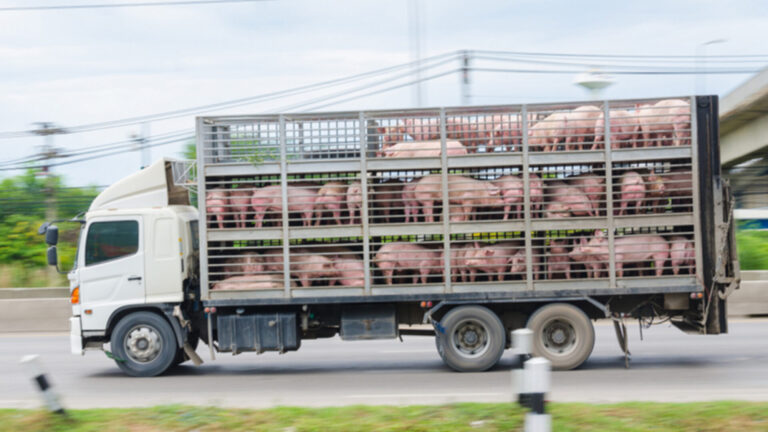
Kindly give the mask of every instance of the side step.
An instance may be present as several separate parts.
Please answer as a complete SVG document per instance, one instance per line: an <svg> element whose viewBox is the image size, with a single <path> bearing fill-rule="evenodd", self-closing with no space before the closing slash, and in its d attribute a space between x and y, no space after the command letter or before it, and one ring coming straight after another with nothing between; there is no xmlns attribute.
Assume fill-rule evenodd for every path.
<svg viewBox="0 0 768 432"><path fill-rule="evenodd" d="M705 334L704 328L699 325L693 324L687 321L678 321L672 320L671 323L676 327L682 331L687 334L694 334L698 335Z"/></svg>

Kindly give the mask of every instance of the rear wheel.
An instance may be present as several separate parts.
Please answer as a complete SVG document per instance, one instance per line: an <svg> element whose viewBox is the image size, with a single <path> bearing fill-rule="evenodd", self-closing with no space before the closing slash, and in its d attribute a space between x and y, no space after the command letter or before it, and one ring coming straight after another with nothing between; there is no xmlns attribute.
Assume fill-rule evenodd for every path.
<svg viewBox="0 0 768 432"><path fill-rule="evenodd" d="M568 370L580 366L589 356L593 350L595 338L593 325L584 312L580 309L572 305L563 303L557 303L544 306L537 310L528 320L527 327L533 331L533 342L532 350L534 355L546 358L551 362L553 370Z"/></svg>
<svg viewBox="0 0 768 432"><path fill-rule="evenodd" d="M129 375L139 377L144 377L160 375L172 365L176 357L178 347L173 331L169 323L163 318L151 312L136 312L123 317L114 328L110 341L112 350L118 366Z"/></svg>
<svg viewBox="0 0 768 432"><path fill-rule="evenodd" d="M438 334L437 349L444 361L449 367L462 372L474 372L487 370L496 364L503 353L506 342L506 332L500 319L495 313L485 307L477 306L461 306L449 311L441 321L442 332Z"/></svg>

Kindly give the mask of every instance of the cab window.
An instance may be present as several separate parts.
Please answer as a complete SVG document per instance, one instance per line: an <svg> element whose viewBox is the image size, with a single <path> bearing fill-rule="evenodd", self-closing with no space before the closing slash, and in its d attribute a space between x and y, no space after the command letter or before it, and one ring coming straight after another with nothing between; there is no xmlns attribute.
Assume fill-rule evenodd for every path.
<svg viewBox="0 0 768 432"><path fill-rule="evenodd" d="M91 224L87 235L85 253L85 265L88 266L134 254L138 251L139 233L138 221L111 221L109 222L96 222Z"/></svg>

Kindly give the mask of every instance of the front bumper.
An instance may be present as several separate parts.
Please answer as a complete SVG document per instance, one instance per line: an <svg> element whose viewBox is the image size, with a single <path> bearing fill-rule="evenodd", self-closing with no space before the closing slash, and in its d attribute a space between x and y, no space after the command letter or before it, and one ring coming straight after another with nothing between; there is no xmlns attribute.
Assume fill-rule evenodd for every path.
<svg viewBox="0 0 768 432"><path fill-rule="evenodd" d="M70 341L71 353L77 355L83 355L84 353L82 337L81 324L79 316L74 316L69 318L70 326Z"/></svg>

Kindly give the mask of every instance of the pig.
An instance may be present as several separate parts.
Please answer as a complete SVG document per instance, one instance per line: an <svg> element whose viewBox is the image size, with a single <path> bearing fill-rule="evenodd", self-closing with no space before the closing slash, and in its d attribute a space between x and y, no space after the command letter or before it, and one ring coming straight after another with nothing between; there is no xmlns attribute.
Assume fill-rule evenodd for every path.
<svg viewBox="0 0 768 432"><path fill-rule="evenodd" d="M663 212L665 205L664 200L666 197L666 189L663 178L652 169L647 176L645 180L646 188L647 205L652 212Z"/></svg>
<svg viewBox="0 0 768 432"><path fill-rule="evenodd" d="M490 132L490 139L487 148L487 152L504 151L514 151L519 148L522 141L520 116L515 114L492 115L491 123L492 129Z"/></svg>
<svg viewBox="0 0 768 432"><path fill-rule="evenodd" d="M223 270L226 275L231 276L236 276L254 274L263 273L264 271L263 259L261 255L254 253L246 253L226 260Z"/></svg>
<svg viewBox="0 0 768 432"><path fill-rule="evenodd" d="M396 126L378 127L377 130L381 137L381 145L380 150L375 154L379 157L382 157L387 149L400 142L405 141L405 128L401 125L394 125Z"/></svg>
<svg viewBox="0 0 768 432"><path fill-rule="evenodd" d="M404 121L405 126L403 127L403 131L412 137L413 141L419 141L440 140L440 119L438 118L423 119L415 118L406 118Z"/></svg>
<svg viewBox="0 0 768 432"><path fill-rule="evenodd" d="M611 135L610 136L612 149L618 149L627 146L631 143L632 147L636 148L638 144L637 139L640 129L638 118L627 110L612 110L609 115ZM602 111L595 120L593 151L601 148L605 137L605 123L604 114Z"/></svg>
<svg viewBox="0 0 768 432"><path fill-rule="evenodd" d="M634 205L636 214L640 211L643 202L645 198L646 188L643 177L637 171L628 171L622 174L620 186L621 190L620 209L618 215L620 216L624 214L630 203Z"/></svg>
<svg viewBox="0 0 768 432"><path fill-rule="evenodd" d="M556 112L533 125L528 132L529 137L528 144L531 151L556 151L560 141L564 139L567 133L568 121L566 113Z"/></svg>
<svg viewBox="0 0 768 432"><path fill-rule="evenodd" d="M607 266L607 261L601 261L599 253L594 251L586 237L581 237L579 244L574 247L568 254L568 258L572 261L583 264L586 269L586 278L598 278L602 277L604 270Z"/></svg>
<svg viewBox="0 0 768 432"><path fill-rule="evenodd" d="M605 194L605 182L604 178L591 173L583 173L578 175L569 177L567 180L569 185L579 188L585 195L595 209L600 209L604 205L606 197Z"/></svg>
<svg viewBox="0 0 768 432"><path fill-rule="evenodd" d="M441 141L415 141L411 142L398 143L388 148L383 152L383 156L389 158L435 157L441 156L442 152ZM453 140L446 141L447 156L459 156L468 154L468 150L461 142Z"/></svg>
<svg viewBox="0 0 768 432"><path fill-rule="evenodd" d="M262 254L263 266L265 271L283 273L283 252L282 248L272 248L265 250Z"/></svg>
<svg viewBox="0 0 768 432"><path fill-rule="evenodd" d="M254 191L251 200L251 204L255 213L255 227L261 229L264 217L267 212L282 212L281 186L277 185L261 187ZM287 186L288 212L291 213L296 212L302 214L303 226L311 226L314 213L314 208L317 197L317 193L312 187L307 187Z"/></svg>
<svg viewBox="0 0 768 432"><path fill-rule="evenodd" d="M349 224L355 224L357 215L359 212L361 218L363 217L362 213L363 189L360 181L355 181L350 183L346 190L346 197L347 207L349 211Z"/></svg>
<svg viewBox="0 0 768 432"><path fill-rule="evenodd" d="M674 99L666 99L658 102L652 106L644 105L637 108L641 133L646 146L661 146L670 143L676 146L686 144L685 138L690 138L690 105L682 100Z"/></svg>
<svg viewBox="0 0 768 432"><path fill-rule="evenodd" d="M337 274L337 270L334 269L333 261L329 258L325 256L304 251L296 250L290 258L290 269L291 275L299 280L301 287L305 288L312 287L313 279L324 278L334 278ZM329 284L330 286L336 279L330 279Z"/></svg>
<svg viewBox="0 0 768 432"><path fill-rule="evenodd" d="M568 246L569 248L569 243L568 239L550 239L547 256L548 274L548 279L552 280L555 273L563 273L569 281L571 278L571 269Z"/></svg>
<svg viewBox="0 0 768 432"><path fill-rule="evenodd" d="M451 281L456 283L460 276L462 282L468 282L468 269L466 265L466 254L470 251L471 245L466 243L451 244L450 253ZM441 257L441 262L444 262L442 255Z"/></svg>
<svg viewBox="0 0 768 432"><path fill-rule="evenodd" d="M593 106L581 106L566 114L567 134L565 138L565 147L567 151L574 150L582 150L584 141L592 140L595 133L595 121L602 111L598 108ZM572 148L571 143L575 143Z"/></svg>
<svg viewBox="0 0 768 432"><path fill-rule="evenodd" d="M206 195L206 209L208 213L217 223L219 229L224 229L224 224L225 216L229 210L229 194L227 190L223 189L210 189Z"/></svg>
<svg viewBox="0 0 768 432"><path fill-rule="evenodd" d="M558 181L547 184L549 201L545 209L546 216L549 218L559 218L571 216L595 216L593 204L581 188Z"/></svg>
<svg viewBox="0 0 768 432"><path fill-rule="evenodd" d="M510 211L513 205L515 206L515 214L517 218L522 218L522 210L524 198L524 185L523 181L520 177L513 175L507 175L499 178L492 183L500 189L504 207L504 211L503 220L508 220Z"/></svg>
<svg viewBox="0 0 768 432"><path fill-rule="evenodd" d="M370 199L373 206L380 210L384 222L391 222L392 209L399 209L402 203L403 187L403 183L396 180L390 180L383 183L378 183L373 186L373 195Z"/></svg>
<svg viewBox="0 0 768 432"><path fill-rule="evenodd" d="M524 280L527 279L527 264L524 249L518 249L510 260L510 273L513 275L520 275ZM534 252L531 257L533 266L532 267L533 280L539 280L540 276L540 255Z"/></svg>
<svg viewBox="0 0 768 432"><path fill-rule="evenodd" d="M669 256L669 244L663 237L656 235L635 235L614 238L615 264L617 277L623 277L623 266L628 263L644 263L650 259L654 260L655 275L662 276L665 264ZM583 253L590 255L599 262L609 263L608 241L605 233L601 230L596 230L594 236L586 245L582 243L579 247Z"/></svg>
<svg viewBox="0 0 768 432"><path fill-rule="evenodd" d="M475 243L474 248L469 250L465 254L465 261L467 269L469 273L469 282L475 282L477 272L482 272L487 274L491 281L494 277L500 282L504 280L513 257L520 247L519 242L508 241L480 247L479 243Z"/></svg>
<svg viewBox="0 0 768 432"><path fill-rule="evenodd" d="M446 120L446 137L449 139L457 140L463 144L469 153L476 153L480 145L484 145L487 141L487 134L478 132L478 126L477 122L473 122L466 118L462 117L451 117Z"/></svg>
<svg viewBox="0 0 768 432"><path fill-rule="evenodd" d="M473 210L482 207L499 207L503 205L499 188L492 183L458 175L448 175L449 191L449 202L452 206L450 214L451 221L459 222L476 219ZM434 222L433 210L435 202L442 202L442 178L440 174L431 174L423 177L417 181L414 191L414 198L421 204L426 222Z"/></svg>
<svg viewBox="0 0 768 432"><path fill-rule="evenodd" d="M681 236L675 236L669 239L670 249L670 257L673 274L678 276L681 266L686 267L688 274L695 274L695 250L692 242L685 237Z"/></svg>
<svg viewBox="0 0 768 432"><path fill-rule="evenodd" d="M337 274L337 281L341 286L352 287L364 287L364 279L365 269L363 260L353 256L347 256L345 257L337 257L332 259L333 263L333 267Z"/></svg>
<svg viewBox="0 0 768 432"><path fill-rule="evenodd" d="M241 183L236 189L229 191L229 200L231 209L233 213L237 228L246 228L247 218L251 203L252 189L247 185Z"/></svg>
<svg viewBox="0 0 768 432"><path fill-rule="evenodd" d="M417 285L420 275L422 284L426 284L429 274L442 274L443 268L441 260L442 252L429 249L416 243L404 242L393 242L384 244L380 247L373 261L381 271L388 285L392 285L395 271L412 270L418 274L413 276L412 283Z"/></svg>
<svg viewBox="0 0 768 432"><path fill-rule="evenodd" d="M236 276L227 278L215 284L211 290L259 290L284 289L284 280L282 274L261 274L257 275ZM296 287L295 283L291 282L291 287Z"/></svg>
<svg viewBox="0 0 768 432"><path fill-rule="evenodd" d="M412 219L413 222L419 222L420 203L415 197L414 193L417 181L411 181L403 185L402 194L402 198L404 209L405 223L409 223Z"/></svg>
<svg viewBox="0 0 768 432"><path fill-rule="evenodd" d="M341 215L342 209L345 205L346 194L348 186L345 182L333 181L327 182L319 189L315 203L316 217L316 226L320 225L323 218L323 214L325 210L331 211L333 219L337 225L342 225Z"/></svg>

